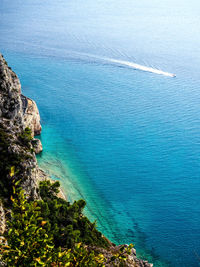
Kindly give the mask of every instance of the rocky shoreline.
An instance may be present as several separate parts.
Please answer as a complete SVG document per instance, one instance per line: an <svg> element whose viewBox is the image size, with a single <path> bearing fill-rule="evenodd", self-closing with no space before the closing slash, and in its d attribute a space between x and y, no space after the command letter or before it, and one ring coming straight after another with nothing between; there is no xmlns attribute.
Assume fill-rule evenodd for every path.
<svg viewBox="0 0 200 267"><path fill-rule="evenodd" d="M8 196L7 192L12 183L12 179L16 171L21 181L21 185L25 192L27 198L39 199L38 188L39 182L45 180L49 179L46 173L39 168L37 162L35 154L42 152L42 145L39 139L35 138L35 136L41 133L40 115L36 104L33 100L23 95L22 95L20 82L16 74L11 69L1 54L0 55L0 139L0 152L2 156L1 161L5 160L5 162L12 171L8 173L6 167L1 164L0 173L1 177L3 177L0 184L2 193L0 203L0 242L2 233L6 230L6 224L4 202L8 201ZM132 252L128 259L126 266L147 267L151 267L154 265L137 258L135 249L132 249ZM103 254L109 258L114 251L120 250L120 246L116 246L113 244L108 250L100 249ZM59 197L66 199L64 194L61 189Z"/></svg>

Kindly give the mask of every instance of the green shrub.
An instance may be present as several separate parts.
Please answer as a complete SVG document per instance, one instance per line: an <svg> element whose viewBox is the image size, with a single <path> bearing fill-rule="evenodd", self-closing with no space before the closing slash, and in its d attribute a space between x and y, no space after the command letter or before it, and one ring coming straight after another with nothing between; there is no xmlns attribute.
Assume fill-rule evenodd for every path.
<svg viewBox="0 0 200 267"><path fill-rule="evenodd" d="M3 256L2 260L6 262L10 266L37 266L37 263L44 262L48 263L52 253L53 245L53 239L51 234L47 233L47 227L44 225L48 223L45 222L41 216L41 210L36 201L32 201L28 203L22 190L21 190L11 198L13 203L11 218L8 222L8 226L9 230L5 234L5 238L7 241L7 245L1 248ZM36 265L32 264L35 263Z"/></svg>
<svg viewBox="0 0 200 267"><path fill-rule="evenodd" d="M11 218L8 222L8 230L4 235L6 241L4 244L0 243L0 260L4 262L8 266L12 267L17 266L19 267L24 266L93 266L103 266L104 259L103 255L88 251L87 248L80 243L75 245L73 249L67 249L55 248L53 241L53 237L49 228L48 221L45 221L42 217L42 213L37 201L32 201L28 202L25 197L24 190L18 189L16 194L14 186L14 197L11 198L13 203Z"/></svg>
<svg viewBox="0 0 200 267"><path fill-rule="evenodd" d="M87 217L83 216L82 212L86 204L87 203L83 200L76 201L72 204L56 196L59 191L59 182L52 183L49 181L44 181L40 183L40 194L42 199L39 203L42 210L43 217L50 222L51 230L53 234L55 246L57 247L61 246L62 247L72 248L76 242L81 242L88 245L95 245L101 247L108 247L109 243L96 228L96 224L90 222Z"/></svg>
<svg viewBox="0 0 200 267"><path fill-rule="evenodd" d="M24 167L22 163L27 160L33 157L30 152L30 148L31 132L29 128L26 128L18 137L11 134L6 128L6 126L0 123L0 198L2 198L4 202L9 202L10 197L12 192L12 183L14 179L19 180L19 179L23 180L27 178L24 175ZM11 168L14 167L15 169L14 175L10 176Z"/></svg>
<svg viewBox="0 0 200 267"><path fill-rule="evenodd" d="M28 147L30 147L30 142L32 139L32 133L30 128L26 127L24 131L19 135L19 139L22 143L23 144L27 146Z"/></svg>
<svg viewBox="0 0 200 267"><path fill-rule="evenodd" d="M69 235L68 239L72 238L73 247L69 248L65 247L57 246L54 241L55 241L54 233L52 230L51 221L45 220L43 212L38 201L28 201L25 196L23 190L17 186L17 189L13 186L13 196L11 197L12 203L12 209L10 217L7 223L8 229L4 234L4 242L0 243L0 262L10 267L40 266L55 267L61 266L82 267L102 267L109 264L109 266L123 266L127 259L127 254L130 254L132 246L127 248L121 247L119 251L115 252L107 259L105 257L102 253L100 253L97 247L89 247L83 243L77 243L74 237L76 234L73 229L73 225L68 225L67 230ZM66 202L68 207L79 213L82 209L81 205L74 206ZM50 186L48 182L44 182L52 188L53 188L53 192L57 190L57 185L54 184ZM71 217L71 220L76 220L75 217ZM77 236L80 236L81 228ZM49 198L53 198L51 194ZM16 185L20 183L17 181ZM59 228L59 223L57 227Z"/></svg>

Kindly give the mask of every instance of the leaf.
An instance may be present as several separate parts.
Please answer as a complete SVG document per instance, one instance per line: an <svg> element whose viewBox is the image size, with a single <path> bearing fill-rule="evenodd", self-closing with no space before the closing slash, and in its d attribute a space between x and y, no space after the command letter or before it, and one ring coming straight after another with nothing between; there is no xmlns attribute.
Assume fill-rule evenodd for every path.
<svg viewBox="0 0 200 267"><path fill-rule="evenodd" d="M12 166L10 172L10 176L13 177L15 173L15 166Z"/></svg>
<svg viewBox="0 0 200 267"><path fill-rule="evenodd" d="M75 246L78 248L80 248L81 244L82 243L79 243Z"/></svg>
<svg viewBox="0 0 200 267"><path fill-rule="evenodd" d="M41 224L41 226L44 226L47 222L46 221L42 221Z"/></svg>
<svg viewBox="0 0 200 267"><path fill-rule="evenodd" d="M43 263L40 258L36 258L35 260L41 265L44 265L44 261Z"/></svg>
<svg viewBox="0 0 200 267"><path fill-rule="evenodd" d="M55 248L54 247L54 245L48 245L47 243L47 247L51 249Z"/></svg>
<svg viewBox="0 0 200 267"><path fill-rule="evenodd" d="M12 228L10 228L8 232L8 234L9 236L12 232Z"/></svg>
<svg viewBox="0 0 200 267"><path fill-rule="evenodd" d="M21 181L21 179L19 179L19 180L15 182L15 186L17 186Z"/></svg>
<svg viewBox="0 0 200 267"><path fill-rule="evenodd" d="M24 241L21 241L20 244L22 246L24 246L25 242L24 244Z"/></svg>

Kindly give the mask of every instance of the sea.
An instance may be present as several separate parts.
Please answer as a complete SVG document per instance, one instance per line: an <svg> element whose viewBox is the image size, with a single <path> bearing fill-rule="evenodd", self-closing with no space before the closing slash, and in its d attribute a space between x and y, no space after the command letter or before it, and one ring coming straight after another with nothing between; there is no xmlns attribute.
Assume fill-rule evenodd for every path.
<svg viewBox="0 0 200 267"><path fill-rule="evenodd" d="M99 230L114 243L119 244L133 243L139 257L146 259L157 267L173 266L180 267L200 267L200 14L200 2L196 0L108 0L26 0L0 0L0 50L21 81L23 94L35 100L41 114L42 134L38 137L42 140L43 151L38 157L39 166L46 171L55 180L59 180L70 202L81 198L86 200L87 206L84 212L92 221L96 221ZM158 74L156 71L175 74L176 77ZM136 63L143 67L138 70Z"/></svg>

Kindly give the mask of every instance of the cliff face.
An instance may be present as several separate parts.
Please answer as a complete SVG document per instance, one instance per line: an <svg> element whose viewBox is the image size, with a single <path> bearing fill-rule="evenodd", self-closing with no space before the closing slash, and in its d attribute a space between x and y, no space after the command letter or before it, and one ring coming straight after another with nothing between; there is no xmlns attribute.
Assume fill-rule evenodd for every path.
<svg viewBox="0 0 200 267"><path fill-rule="evenodd" d="M33 197L37 197L37 177L39 172L35 156L34 147L36 148L36 152L40 152L42 150L40 141L30 139L36 134L40 134L41 130L40 119L39 113L35 102L21 95L21 84L16 74L8 67L7 63L0 53L0 153L0 159L2 163L0 163L0 190L5 197L9 197L9 189L5 189L5 184L9 185L15 178L16 172L18 179L21 179L21 184L28 196ZM30 134L28 128L32 129ZM25 101L26 105L23 105Z"/></svg>
<svg viewBox="0 0 200 267"><path fill-rule="evenodd" d="M29 98L26 97L21 94L21 85L19 80L16 74L12 71L10 67L8 67L7 63L0 53L0 119L6 121L4 120L8 120L13 123L18 124L18 126L23 128L28 127L32 130L32 136L41 134L41 128L39 111L35 102Z"/></svg>
<svg viewBox="0 0 200 267"><path fill-rule="evenodd" d="M22 101L23 105L24 119L24 124L31 129L32 135L32 136L39 135L41 132L40 116L39 113L37 106L35 102L29 98L26 97L22 95L21 96Z"/></svg>
<svg viewBox="0 0 200 267"><path fill-rule="evenodd" d="M17 76L8 66L2 55L0 53L0 116L1 120L6 119L12 120L12 121L16 120L20 124L22 121L23 115L22 117L22 112L21 91L21 86L19 80Z"/></svg>

